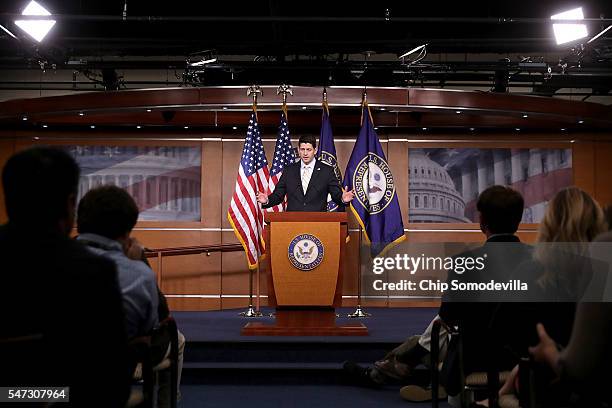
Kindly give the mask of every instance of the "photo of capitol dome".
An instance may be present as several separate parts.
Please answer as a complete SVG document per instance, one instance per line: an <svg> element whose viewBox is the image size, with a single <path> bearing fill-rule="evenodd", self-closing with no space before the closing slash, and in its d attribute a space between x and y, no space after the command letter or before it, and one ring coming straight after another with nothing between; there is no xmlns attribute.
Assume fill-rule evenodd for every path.
<svg viewBox="0 0 612 408"><path fill-rule="evenodd" d="M201 179L201 148L191 146L135 146L77 145L64 147L75 159L81 168L78 199L91 189L103 185L115 185L127 190L135 200L140 210L139 220L156 221L200 221Z"/></svg>
<svg viewBox="0 0 612 408"><path fill-rule="evenodd" d="M479 194L491 185L507 185L522 193L525 201L525 209L522 222L529 223L537 223L542 219L546 203L561 189L572 185L572 162L571 149L510 149L438 148L428 149L417 148L409 150L409 221L415 223L443 223L478 222L476 203Z"/></svg>
<svg viewBox="0 0 612 408"><path fill-rule="evenodd" d="M470 222L464 215L465 205L464 199L457 190L453 181L444 167L431 159L424 149L409 149L409 222L459 223Z"/></svg>

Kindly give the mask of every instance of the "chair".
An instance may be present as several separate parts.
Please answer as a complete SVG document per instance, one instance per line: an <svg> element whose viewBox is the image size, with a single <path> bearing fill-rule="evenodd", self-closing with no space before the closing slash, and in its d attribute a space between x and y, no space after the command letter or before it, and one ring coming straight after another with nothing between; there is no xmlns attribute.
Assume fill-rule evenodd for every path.
<svg viewBox="0 0 612 408"><path fill-rule="evenodd" d="M451 337L448 348L449 354L456 353L455 357L455 361L451 362L448 356L443 366L443 371L445 371L447 376L447 384L449 379L458 382L458 395L461 408L467 408L473 400L474 393L479 392L486 392L490 408L499 408L498 397L498 392L501 383L505 382L510 374L507 370L500 373L494 359L491 359L486 372L475 372L471 373L466 376L464 369L462 338L460 329L447 326L441 319L437 319L433 324L431 338L431 362L439 361L439 347L440 329L443 327L447 330ZM432 407L438 408L438 387L440 384L440 372L436 364L432 364L431 371L432 397ZM448 364L456 364L456 367L449 367ZM447 389L449 396L452 392Z"/></svg>
<svg viewBox="0 0 612 408"><path fill-rule="evenodd" d="M170 370L170 408L176 408L177 404L178 384L178 337L177 326L174 318L170 316L162 321L149 335L134 338L130 343L136 364L133 377L135 381L141 382L141 389L134 388L126 406L128 408L139 406L146 408L154 408L155 392L159 385L159 374L165 370ZM171 348L167 354L168 343Z"/></svg>

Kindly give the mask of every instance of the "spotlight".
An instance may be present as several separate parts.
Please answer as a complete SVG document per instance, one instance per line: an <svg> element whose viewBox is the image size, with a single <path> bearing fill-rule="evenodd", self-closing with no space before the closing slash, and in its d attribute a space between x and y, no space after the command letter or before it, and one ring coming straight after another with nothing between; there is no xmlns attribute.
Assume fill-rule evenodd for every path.
<svg viewBox="0 0 612 408"><path fill-rule="evenodd" d="M27 121L28 119L28 117L27 116L23 116L22 119L22 121Z"/></svg>
<svg viewBox="0 0 612 408"><path fill-rule="evenodd" d="M425 131L428 129L427 127L423 127L422 130Z"/></svg>
<svg viewBox="0 0 612 408"><path fill-rule="evenodd" d="M463 113L459 110L455 111L456 114L460 114Z"/></svg>
<svg viewBox="0 0 612 408"><path fill-rule="evenodd" d="M91 125L90 127L91 129L95 129L97 127L95 125Z"/></svg>
<svg viewBox="0 0 612 408"><path fill-rule="evenodd" d="M523 118L528 118L528 115L527 114L523 114L522 117Z"/></svg>
<svg viewBox="0 0 612 408"><path fill-rule="evenodd" d="M584 120L580 120L579 119L578 124L583 124L584 122Z"/></svg>
<svg viewBox="0 0 612 408"><path fill-rule="evenodd" d="M237 130L238 128L235 126L232 127L233 130Z"/></svg>
<svg viewBox="0 0 612 408"><path fill-rule="evenodd" d="M137 125L136 127L137 129L141 129L143 127L141 125Z"/></svg>
<svg viewBox="0 0 612 408"><path fill-rule="evenodd" d="M150 112L149 113L153 111L150 109L146 109L146 112Z"/></svg>
<svg viewBox="0 0 612 408"><path fill-rule="evenodd" d="M84 112L79 112L78 115L80 116L84 116Z"/></svg>
<svg viewBox="0 0 612 408"><path fill-rule="evenodd" d="M302 110L307 110L307 106L302 106Z"/></svg>
<svg viewBox="0 0 612 408"><path fill-rule="evenodd" d="M184 126L184 129L189 129L189 126Z"/></svg>
<svg viewBox="0 0 612 408"><path fill-rule="evenodd" d="M561 24L553 24L553 29L557 44L559 45L578 40L588 36L587 26L585 24L567 23ZM551 20L583 20L584 16L582 8L580 7L560 13L551 16Z"/></svg>
<svg viewBox="0 0 612 408"><path fill-rule="evenodd" d="M41 126L44 128L48 128L48 125L44 124Z"/></svg>
<svg viewBox="0 0 612 408"><path fill-rule="evenodd" d="M41 19L37 20L16 20L15 24L38 42L41 42L56 23L56 21L51 19ZM51 13L38 3L36 1L32 0L22 12L22 15L29 16L51 16Z"/></svg>

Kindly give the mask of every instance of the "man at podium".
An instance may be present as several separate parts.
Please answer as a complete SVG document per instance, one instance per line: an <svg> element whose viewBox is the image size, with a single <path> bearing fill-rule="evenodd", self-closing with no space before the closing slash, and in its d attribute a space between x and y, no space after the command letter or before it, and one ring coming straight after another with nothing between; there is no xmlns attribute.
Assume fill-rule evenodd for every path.
<svg viewBox="0 0 612 408"><path fill-rule="evenodd" d="M325 212L327 208L327 198L329 194L334 202L344 208L354 197L354 191L347 191L341 187L331 167L326 164L315 159L316 147L316 140L313 135L301 136L298 143L300 160L295 163L284 168L283 173L272 194L268 195L263 192L257 192L257 199L264 209L280 204L287 196L287 206L286 211L298 211Z"/></svg>

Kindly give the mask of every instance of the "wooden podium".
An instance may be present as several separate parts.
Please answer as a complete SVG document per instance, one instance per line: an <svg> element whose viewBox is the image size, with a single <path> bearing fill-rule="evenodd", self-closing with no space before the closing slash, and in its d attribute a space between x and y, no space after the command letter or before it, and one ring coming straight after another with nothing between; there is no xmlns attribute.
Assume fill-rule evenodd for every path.
<svg viewBox="0 0 612 408"><path fill-rule="evenodd" d="M243 327L241 335L250 335L308 336L313 335L326 336L335 335L363 336L368 334L367 328L361 323L353 323L340 326L336 324L335 308L340 306L342 301L342 279L346 249L347 225L347 213L337 213L311 212L265 213L267 226L264 234L267 252L267 257L261 261L260 268L268 274L268 305L276 307L275 323L250 322Z"/></svg>

